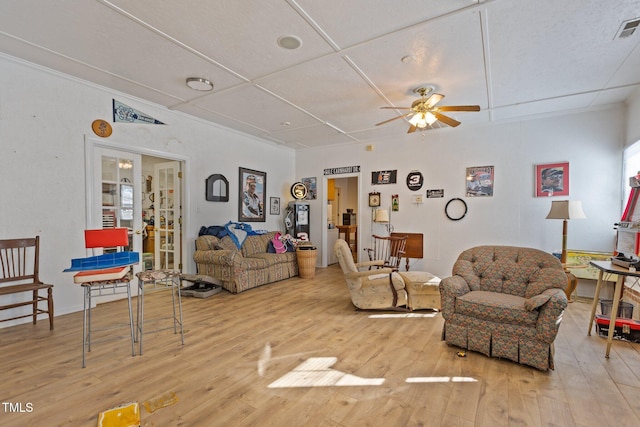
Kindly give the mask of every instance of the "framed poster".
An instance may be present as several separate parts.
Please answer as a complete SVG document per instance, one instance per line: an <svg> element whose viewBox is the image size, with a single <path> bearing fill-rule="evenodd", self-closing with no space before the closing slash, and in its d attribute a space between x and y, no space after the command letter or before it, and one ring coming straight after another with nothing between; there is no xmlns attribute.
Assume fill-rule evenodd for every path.
<svg viewBox="0 0 640 427"><path fill-rule="evenodd" d="M278 197L270 197L270 215L280 215L280 198Z"/></svg>
<svg viewBox="0 0 640 427"><path fill-rule="evenodd" d="M238 222L265 222L264 202L266 197L266 174L267 173L239 167L239 192L238 215Z"/></svg>
<svg viewBox="0 0 640 427"><path fill-rule="evenodd" d="M307 189L307 193L306 198L308 200L315 200L317 196L317 181L316 177L309 177L307 178L303 178L301 181Z"/></svg>
<svg viewBox="0 0 640 427"><path fill-rule="evenodd" d="M543 164L535 165L535 197L548 196L569 196L569 162L558 162L560 163Z"/></svg>
<svg viewBox="0 0 640 427"><path fill-rule="evenodd" d="M494 166L484 166L480 167L470 167L466 168L466 196L469 197L493 196L494 184Z"/></svg>

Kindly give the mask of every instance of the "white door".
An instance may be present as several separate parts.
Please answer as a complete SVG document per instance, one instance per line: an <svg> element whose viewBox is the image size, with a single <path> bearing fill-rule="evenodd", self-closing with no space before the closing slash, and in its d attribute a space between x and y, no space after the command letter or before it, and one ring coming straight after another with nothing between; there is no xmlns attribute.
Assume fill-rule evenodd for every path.
<svg viewBox="0 0 640 427"><path fill-rule="evenodd" d="M154 247L155 258L154 262L155 268L162 269L181 270L181 207L180 162L172 161L173 162L158 163L154 165L154 201L155 209L154 230L155 234Z"/></svg>
<svg viewBox="0 0 640 427"><path fill-rule="evenodd" d="M88 227L93 229L122 227L129 229L129 247L125 249L142 254L142 214L141 201L142 187L141 156L138 154L94 146L92 166L93 173L92 192L88 200L92 200L90 208ZM134 266L134 273L142 270L141 263Z"/></svg>

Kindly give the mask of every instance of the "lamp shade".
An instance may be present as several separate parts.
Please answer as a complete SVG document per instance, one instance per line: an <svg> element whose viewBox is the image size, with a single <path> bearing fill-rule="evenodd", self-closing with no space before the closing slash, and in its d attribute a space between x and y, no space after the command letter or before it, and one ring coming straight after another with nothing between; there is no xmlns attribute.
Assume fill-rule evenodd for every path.
<svg viewBox="0 0 640 427"><path fill-rule="evenodd" d="M561 219L565 220L574 219L585 219L586 217L582 209L582 205L581 201L571 201L566 200L562 201L552 201L551 209L545 219Z"/></svg>
<svg viewBox="0 0 640 427"><path fill-rule="evenodd" d="M389 214L387 210L385 209L377 209L375 212L375 216L374 220L375 222L388 223L389 221Z"/></svg>

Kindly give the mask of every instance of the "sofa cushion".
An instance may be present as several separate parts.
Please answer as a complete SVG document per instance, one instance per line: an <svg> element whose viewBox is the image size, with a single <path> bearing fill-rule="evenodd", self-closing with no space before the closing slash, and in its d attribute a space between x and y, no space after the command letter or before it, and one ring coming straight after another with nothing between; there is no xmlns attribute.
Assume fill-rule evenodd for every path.
<svg viewBox="0 0 640 427"><path fill-rule="evenodd" d="M204 251L209 250L215 250L218 244L219 240L217 237L210 235L201 235L196 240L196 250Z"/></svg>
<svg viewBox="0 0 640 427"><path fill-rule="evenodd" d="M273 238L276 232L269 232L264 234L247 236L242 246L242 250L243 256L248 257L261 253L267 253L268 249L268 245L269 241Z"/></svg>
<svg viewBox="0 0 640 427"><path fill-rule="evenodd" d="M286 252L281 254L273 253L257 253L253 255L245 258L251 259L255 258L264 260L267 266L272 266L281 263L286 263L291 262L296 260L296 253Z"/></svg>
<svg viewBox="0 0 640 427"><path fill-rule="evenodd" d="M535 327L538 316L538 311L529 311L525 309L525 299L518 296L488 291L472 291L456 299L456 313L480 319L501 323L522 325Z"/></svg>
<svg viewBox="0 0 640 427"><path fill-rule="evenodd" d="M238 249L233 241L229 236L226 236L221 239L219 239L215 247L216 250L230 250L237 251Z"/></svg>

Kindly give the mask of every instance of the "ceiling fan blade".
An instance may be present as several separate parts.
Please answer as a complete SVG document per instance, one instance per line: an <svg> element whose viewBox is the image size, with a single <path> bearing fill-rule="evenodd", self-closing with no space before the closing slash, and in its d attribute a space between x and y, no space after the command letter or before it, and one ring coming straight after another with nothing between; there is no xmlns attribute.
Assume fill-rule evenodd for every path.
<svg viewBox="0 0 640 427"><path fill-rule="evenodd" d="M444 95L436 93L434 93L429 97L425 103L426 108L431 108L433 107L444 98Z"/></svg>
<svg viewBox="0 0 640 427"><path fill-rule="evenodd" d="M452 127L456 127L462 123L452 118L439 113L435 111L431 113L440 121Z"/></svg>
<svg viewBox="0 0 640 427"><path fill-rule="evenodd" d="M378 123L374 125L377 126L382 125L387 123L398 119L407 117L415 113L412 112L410 113L404 114Z"/></svg>
<svg viewBox="0 0 640 427"><path fill-rule="evenodd" d="M411 107L392 107L384 106L379 108L384 109L400 109L398 110L405 109L411 109Z"/></svg>
<svg viewBox="0 0 640 427"><path fill-rule="evenodd" d="M438 110L441 111L480 111L480 106L476 105L466 105L462 106L444 106L438 107Z"/></svg>
<svg viewBox="0 0 640 427"><path fill-rule="evenodd" d="M417 127L416 126L411 124L407 132L408 133L412 133L416 131L417 129Z"/></svg>

